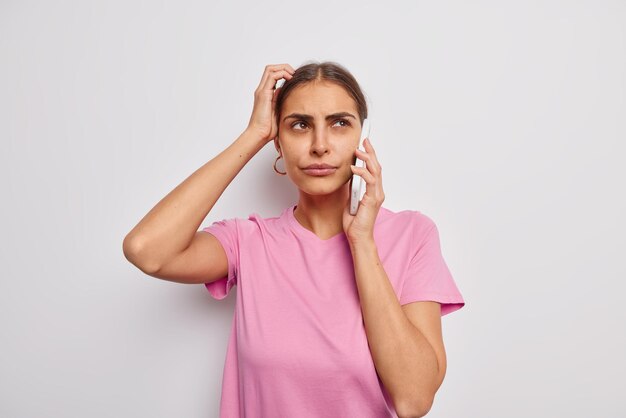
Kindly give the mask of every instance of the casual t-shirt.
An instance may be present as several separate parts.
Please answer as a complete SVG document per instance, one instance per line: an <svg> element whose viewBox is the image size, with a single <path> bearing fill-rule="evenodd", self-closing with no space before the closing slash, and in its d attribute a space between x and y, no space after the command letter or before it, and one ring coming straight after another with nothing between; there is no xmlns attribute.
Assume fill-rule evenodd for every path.
<svg viewBox="0 0 626 418"><path fill-rule="evenodd" d="M228 258L228 276L205 285L212 297L221 301L236 284L236 303L224 367L220 411L220 418L293 417L351 417L368 418L397 417L392 401L376 372L365 331L350 248L344 231L324 241L298 222L293 213L296 204L285 209L280 216L264 218L253 212L247 219L234 218L217 221L201 230L214 235L222 245ZM418 211L408 210L396 212L380 207L373 232L380 260L401 305L417 301L435 301L440 303L442 317L466 305L442 256L438 230L432 219Z"/></svg>

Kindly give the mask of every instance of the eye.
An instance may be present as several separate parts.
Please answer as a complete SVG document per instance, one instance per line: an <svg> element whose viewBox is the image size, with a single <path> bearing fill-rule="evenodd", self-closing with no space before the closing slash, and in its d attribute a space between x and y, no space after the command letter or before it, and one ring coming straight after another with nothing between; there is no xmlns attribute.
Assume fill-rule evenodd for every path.
<svg viewBox="0 0 626 418"><path fill-rule="evenodd" d="M346 119L338 119L335 123L335 124L339 122L343 122L345 124L340 126L344 127L349 126L351 125L349 121Z"/></svg>
<svg viewBox="0 0 626 418"><path fill-rule="evenodd" d="M302 121L298 121L294 123L290 126L293 128L294 128L299 125L306 125L306 122ZM299 130L301 129L297 129L295 130Z"/></svg>

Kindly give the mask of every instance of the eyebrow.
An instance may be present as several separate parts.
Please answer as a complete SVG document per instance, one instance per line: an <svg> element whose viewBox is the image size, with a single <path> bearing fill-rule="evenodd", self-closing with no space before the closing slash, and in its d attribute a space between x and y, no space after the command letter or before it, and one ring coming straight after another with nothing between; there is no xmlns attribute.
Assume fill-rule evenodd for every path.
<svg viewBox="0 0 626 418"><path fill-rule="evenodd" d="M335 119L335 118L344 117L350 117L356 120L355 116L348 112L338 112L336 113L330 114L325 117L326 120ZM308 121L312 120L313 116L305 114L296 113L292 113L284 118L283 121L288 120L286 119L293 118L302 119Z"/></svg>

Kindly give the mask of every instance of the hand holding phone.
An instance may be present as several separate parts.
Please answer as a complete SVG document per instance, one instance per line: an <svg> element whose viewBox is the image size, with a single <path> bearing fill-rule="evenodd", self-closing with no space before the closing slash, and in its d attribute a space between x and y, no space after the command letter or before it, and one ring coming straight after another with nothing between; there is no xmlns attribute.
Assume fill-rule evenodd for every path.
<svg viewBox="0 0 626 418"><path fill-rule="evenodd" d="M365 192L365 185L362 177L357 174L353 174L351 181L350 215L356 215L359 204ZM364 152L363 144L364 138L369 138L370 130L370 124L368 119L364 119L358 147L358 149ZM354 165L357 167L366 167L365 162L357 157L356 156Z"/></svg>

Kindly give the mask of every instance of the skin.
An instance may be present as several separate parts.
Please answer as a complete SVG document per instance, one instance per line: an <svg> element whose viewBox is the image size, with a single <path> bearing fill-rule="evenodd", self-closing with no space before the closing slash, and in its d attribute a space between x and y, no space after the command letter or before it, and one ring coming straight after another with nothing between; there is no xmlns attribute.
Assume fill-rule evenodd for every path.
<svg viewBox="0 0 626 418"><path fill-rule="evenodd" d="M185 283L196 282L201 259L210 259L206 238L197 228L231 181L252 157L268 142L274 140L277 150L284 155L287 173L301 193L294 217L324 240L345 231L350 247L365 329L376 371L390 394L399 417L421 417L427 413L446 373L446 359L441 330L440 304L432 301L416 301L401 306L384 269L372 234L375 218L384 199L380 164L370 143L364 142L365 152L355 154L361 128L359 122L349 118L350 126L336 120L326 121L324 116L340 111L350 112L356 117L356 105L341 87L327 82L314 82L297 87L284 104L282 116L296 112L310 114L313 119L307 124L296 125L297 120L281 121L277 127L275 116L276 81L282 78L290 79L295 70L289 64L267 65L255 94L255 103L248 127L233 144L195 172L157 204L124 239L124 252L128 259L145 272L156 277L183 277ZM348 213L348 185L352 172L362 176L366 184L366 191L355 217ZM325 177L310 177L300 168L315 162L325 162L340 167L335 174ZM357 154L365 163L367 167L351 170L350 165Z"/></svg>
<svg viewBox="0 0 626 418"><path fill-rule="evenodd" d="M356 103L341 86L325 81L314 81L298 87L285 99L278 127L275 121L275 100L278 89L274 90L275 82L281 78L291 79L294 70L289 64L267 66L255 96L257 101L251 117L250 127L265 143L273 140L277 151L283 155L287 175L299 189L299 201L294 214L298 222L324 240L344 231L348 239L353 260L355 275L368 342L377 373L390 394L399 417L422 417L429 411L446 374L446 355L442 336L440 303L432 301L417 301L401 306L381 262L373 235L375 219L384 200L381 167L369 140L364 140L365 153L357 150L361 125L357 117ZM366 183L366 191L355 216L349 214L349 179L353 173L360 175ZM312 163L327 163L338 167L335 173L324 177L309 176L301 169ZM325 120L326 115L347 111L356 118L344 117L349 123L340 122L340 118ZM292 113L311 114L311 121L284 118ZM355 155L366 163L364 168L351 167Z"/></svg>
<svg viewBox="0 0 626 418"><path fill-rule="evenodd" d="M298 222L324 240L343 232L353 241L373 236L373 225L384 194L380 177L380 166L375 158L371 144L367 140L364 145L365 153L357 149L361 127L356 102L340 85L326 81L313 81L294 89L284 102L277 137L274 141L276 149L283 157L286 174L299 189L299 199L294 215ZM366 191L356 216L349 214L350 179L353 173L362 175L366 183ZM327 163L337 167L336 173L321 177L308 175L303 168L312 163ZM355 155L366 161L366 168L351 168ZM311 120L291 117L293 113L311 115ZM326 120L326 116L344 111L347 115Z"/></svg>

